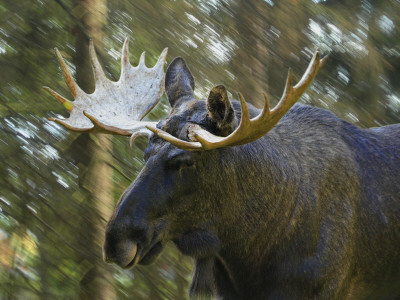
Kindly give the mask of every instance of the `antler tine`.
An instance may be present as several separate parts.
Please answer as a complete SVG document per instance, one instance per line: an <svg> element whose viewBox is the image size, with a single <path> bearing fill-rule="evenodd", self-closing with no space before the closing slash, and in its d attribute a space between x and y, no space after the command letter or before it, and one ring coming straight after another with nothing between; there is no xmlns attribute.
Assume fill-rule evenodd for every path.
<svg viewBox="0 0 400 300"><path fill-rule="evenodd" d="M122 135L129 135L132 133L128 131L117 127L105 124L100 121L95 117L86 111L83 111L83 113L93 124L95 128L94 127L94 131L108 133Z"/></svg>
<svg viewBox="0 0 400 300"><path fill-rule="evenodd" d="M106 77L97 57L94 45L93 40L90 40L89 48L90 56L92 63L93 70L94 74L95 82L104 82L106 79Z"/></svg>
<svg viewBox="0 0 400 300"><path fill-rule="evenodd" d="M87 132L92 131L92 128L85 128L83 127L81 128L71 125L65 121L64 121L60 119L53 118L49 118L49 120L53 121L59 124L72 131L79 132Z"/></svg>
<svg viewBox="0 0 400 300"><path fill-rule="evenodd" d="M77 93L79 89L78 85L76 83L71 75L65 62L62 56L58 50L59 49L55 48L56 54L61 67L64 78L64 79L70 90L74 98L78 97L77 96Z"/></svg>
<svg viewBox="0 0 400 300"><path fill-rule="evenodd" d="M314 78L321 66L320 55L319 51L316 51L313 56L304 74L298 83L293 87L293 73L291 69L289 70L283 95L278 103L271 111L271 115L268 122L273 123L273 127L280 119L298 100L304 92L312 82Z"/></svg>
<svg viewBox="0 0 400 300"><path fill-rule="evenodd" d="M304 74L297 84L294 87L294 92L296 97L300 97L303 93L308 87L311 83L321 66L320 53L319 51L316 51L313 56L311 61L308 66ZM322 62L325 63L326 59L325 57Z"/></svg>
<svg viewBox="0 0 400 300"><path fill-rule="evenodd" d="M293 73L291 69L289 69L288 73L283 94L277 105L270 111L272 117L273 116L281 114L285 114L290 108L290 107L294 105L298 99L299 98L293 97L293 90L294 92L293 83Z"/></svg>
<svg viewBox="0 0 400 300"><path fill-rule="evenodd" d="M240 122L239 127L244 126L242 127L250 125L250 117L247 104L242 94L240 93L238 93L239 98L241 106L241 118Z"/></svg>
<svg viewBox="0 0 400 300"><path fill-rule="evenodd" d="M150 134L147 129L148 128L146 128L142 130L138 130L131 135L129 143L130 147L132 148L136 139L141 136L149 136L151 135L151 131Z"/></svg>
<svg viewBox="0 0 400 300"><path fill-rule="evenodd" d="M63 104L65 108L67 108L68 111L72 111L73 107L73 103L62 96L50 88L45 86L46 87L42 87L46 90L52 95L61 103Z"/></svg>
<svg viewBox="0 0 400 300"><path fill-rule="evenodd" d="M165 48L160 55L158 60L157 62L153 68L158 68L164 66L166 58L168 52L168 48Z"/></svg>
<svg viewBox="0 0 400 300"><path fill-rule="evenodd" d="M264 98L264 104L263 109L261 113L258 117L260 117L261 118L266 116L270 114L270 110L268 97L265 93L263 94Z"/></svg>
<svg viewBox="0 0 400 300"><path fill-rule="evenodd" d="M145 62L145 53L144 51L141 55L140 59L139 60L138 67L146 67Z"/></svg>
<svg viewBox="0 0 400 300"><path fill-rule="evenodd" d="M320 64L319 68L323 67L328 59L329 58L329 54L325 55L321 60L320 58Z"/></svg>
<svg viewBox="0 0 400 300"><path fill-rule="evenodd" d="M124 77L128 67L130 67L129 52L129 38L127 37L124 42L122 50L121 61L121 71L120 78L122 78Z"/></svg>

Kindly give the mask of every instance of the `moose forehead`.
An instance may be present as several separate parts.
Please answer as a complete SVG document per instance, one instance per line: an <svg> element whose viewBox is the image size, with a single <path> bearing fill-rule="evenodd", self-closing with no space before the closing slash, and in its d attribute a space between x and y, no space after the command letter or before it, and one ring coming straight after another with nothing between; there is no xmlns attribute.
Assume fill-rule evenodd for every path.
<svg viewBox="0 0 400 300"><path fill-rule="evenodd" d="M158 123L157 127L163 130L176 137L183 139L188 140L187 134L187 130L183 130L190 124L197 124L204 127L207 127L208 121L207 116L206 101L193 99L193 100L185 102L178 106L173 108L170 114L167 119L162 120Z"/></svg>
<svg viewBox="0 0 400 300"><path fill-rule="evenodd" d="M183 101L178 105L174 106L169 116L165 119L160 120L157 125L157 127L178 138L189 141L187 127L191 124L197 124L205 128L209 128L209 122L207 115L206 100L201 100L193 99L191 100ZM157 152L159 148L166 144L166 141L156 135L152 135L145 151L145 156L148 156Z"/></svg>

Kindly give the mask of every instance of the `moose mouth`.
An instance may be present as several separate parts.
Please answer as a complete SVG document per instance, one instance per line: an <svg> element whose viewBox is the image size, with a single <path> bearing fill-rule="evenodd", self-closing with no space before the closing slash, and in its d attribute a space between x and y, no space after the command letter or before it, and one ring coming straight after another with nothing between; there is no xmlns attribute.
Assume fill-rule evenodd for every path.
<svg viewBox="0 0 400 300"><path fill-rule="evenodd" d="M137 245L136 253L135 254L132 259L127 265L123 266L121 266L125 269L131 268L137 264L143 265L147 265L153 263L158 257L161 253L163 251L164 247L161 242L155 242L157 243L152 243L149 245L143 248L138 244Z"/></svg>
<svg viewBox="0 0 400 300"><path fill-rule="evenodd" d="M163 234L165 231L165 222L161 222L155 226L152 236L150 240L141 241L140 236L133 239L129 238L122 238L116 233L112 231L106 232L106 237L103 249L103 260L108 263L114 263L125 269L131 268L137 264L146 265L150 264L155 261L164 249L164 244L166 240Z"/></svg>

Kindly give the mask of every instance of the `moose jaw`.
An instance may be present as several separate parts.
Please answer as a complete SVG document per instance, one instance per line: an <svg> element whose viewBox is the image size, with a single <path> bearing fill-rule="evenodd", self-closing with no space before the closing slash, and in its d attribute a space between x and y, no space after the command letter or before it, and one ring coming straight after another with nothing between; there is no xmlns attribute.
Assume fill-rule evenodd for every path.
<svg viewBox="0 0 400 300"><path fill-rule="evenodd" d="M58 51L57 55L67 84L76 101L71 102L49 88L45 88L70 111L70 118L53 120L74 131L131 135L131 144L137 136L149 136L149 142L144 154L147 163L137 178L121 197L107 226L103 253L105 261L115 263L124 268L153 262L162 251L166 242L172 240L182 253L195 258L195 269L190 289L191 297L219 297L223 299L394 299L400 292L400 178L400 126L396 125L370 129L361 129L339 119L327 111L295 103L310 84L325 60L315 53L303 77L294 87L290 70L283 95L276 107L270 110L266 94L264 107L261 111L246 103L241 93L238 101L229 101L225 86L219 85L211 90L207 100L196 100L194 96L194 80L183 58L176 58L170 64L164 77L163 68L167 53L166 48L153 68L146 68L143 53L137 68L129 64L128 39L122 49L121 75L118 82L108 81L100 66L91 42L90 49L97 90L91 95L84 93L74 81ZM168 118L157 122L140 121L157 103L165 90L172 109Z"/></svg>

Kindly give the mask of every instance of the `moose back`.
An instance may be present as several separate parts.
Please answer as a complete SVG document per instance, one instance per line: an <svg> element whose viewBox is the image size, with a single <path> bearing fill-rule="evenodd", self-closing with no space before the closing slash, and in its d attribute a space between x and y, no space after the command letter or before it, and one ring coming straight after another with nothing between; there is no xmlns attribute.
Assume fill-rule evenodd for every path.
<svg viewBox="0 0 400 300"><path fill-rule="evenodd" d="M98 89L91 95L84 94L74 82L63 60L59 57L66 80L75 98L71 103L55 92L48 90L71 110L71 118L56 121L73 130L108 132L130 135L132 141L143 134L150 138L144 155L146 163L142 171L122 196L107 226L103 253L105 261L115 263L124 268L152 263L159 255L167 242L172 240L181 252L195 258L195 268L190 290L191 296L224 299L399 299L400 288L400 125L368 129L361 129L338 118L328 111L295 103L311 82L323 62L316 53L304 75L297 85L293 86L291 71L282 97L275 109L270 109L267 96L262 111L246 104L241 93L238 101L230 101L223 85L213 87L206 100L195 100L193 78L183 59L178 57L170 64L165 76L165 90L172 109L168 117L158 122L140 122L141 118L156 104L163 91L164 81L162 70L166 54L165 50L154 68L146 68L143 58L136 68L129 64L127 40L123 49L121 79L115 84L104 76L91 46L92 57ZM119 104L117 120L105 117L115 103ZM133 101L126 99L126 95L136 95Z"/></svg>

